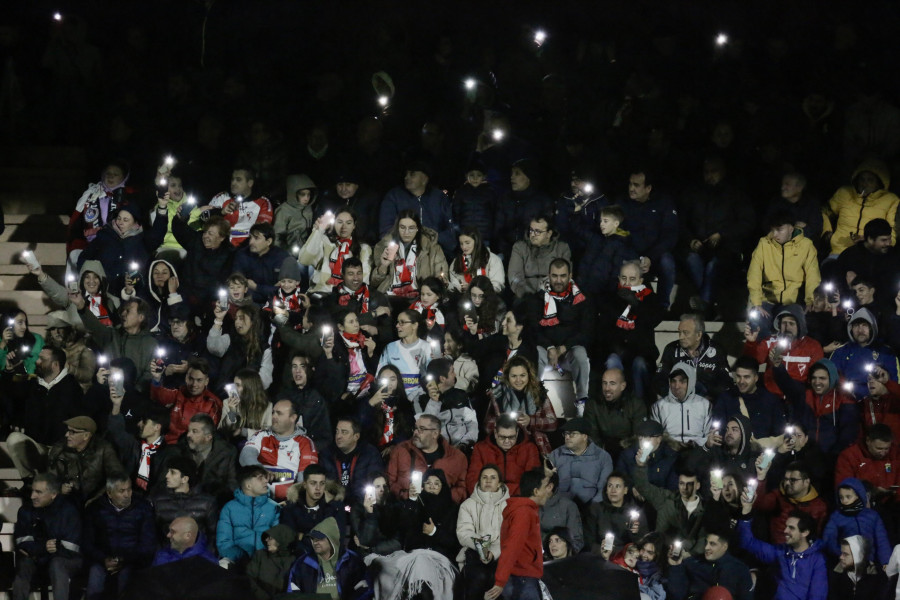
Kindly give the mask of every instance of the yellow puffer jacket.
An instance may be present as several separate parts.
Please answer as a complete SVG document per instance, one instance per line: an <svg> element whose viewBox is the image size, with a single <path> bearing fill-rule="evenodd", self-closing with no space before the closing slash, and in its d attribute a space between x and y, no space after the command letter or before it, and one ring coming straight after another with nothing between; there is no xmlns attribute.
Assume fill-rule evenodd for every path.
<svg viewBox="0 0 900 600"><path fill-rule="evenodd" d="M812 305L814 291L821 281L816 249L812 241L805 237L800 229L794 229L794 236L782 246L769 235L761 238L752 256L748 271L748 286L750 302L753 306L760 306L764 301L783 305L797 303L800 286L804 286L805 296L804 300L807 305Z"/></svg>
<svg viewBox="0 0 900 600"><path fill-rule="evenodd" d="M831 240L831 254L838 254L854 244L851 234L862 237L865 225L870 221L877 218L884 218L894 229L896 211L900 202L900 198L887 190L890 183L890 174L886 165L880 160L870 159L863 162L853 173L852 181L862 172L867 171L872 172L880 178L884 188L874 192L864 199L858 193L853 185L841 187L829 201L829 207L836 220L836 225ZM896 242L896 231L892 231L892 242Z"/></svg>

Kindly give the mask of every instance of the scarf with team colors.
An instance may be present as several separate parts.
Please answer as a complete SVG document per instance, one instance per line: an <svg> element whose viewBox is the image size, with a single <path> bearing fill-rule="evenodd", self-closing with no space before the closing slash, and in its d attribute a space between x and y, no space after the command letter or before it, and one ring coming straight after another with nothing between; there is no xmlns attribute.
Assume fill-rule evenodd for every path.
<svg viewBox="0 0 900 600"><path fill-rule="evenodd" d="M425 319L427 329L431 329L435 324L439 325L442 329L445 328L445 319L442 311L433 304L425 306L423 302L419 300L410 305L409 309L414 310L422 314Z"/></svg>
<svg viewBox="0 0 900 600"><path fill-rule="evenodd" d="M342 286L338 299L338 305L347 307L351 298L360 303L360 314L365 314L369 312L369 306L370 292L367 284L363 283L357 291L351 291L346 286Z"/></svg>
<svg viewBox="0 0 900 600"><path fill-rule="evenodd" d="M486 276L487 274L485 266L474 270L474 272L470 272L472 258L471 255L464 255L463 258L464 267L463 270L463 275L466 283L470 283L474 276Z"/></svg>
<svg viewBox="0 0 900 600"><path fill-rule="evenodd" d="M407 250L405 259L401 258L399 253L394 262L394 268L391 286L389 293L390 295L404 297L416 297L418 294L416 278L417 242L412 242Z"/></svg>
<svg viewBox="0 0 900 600"><path fill-rule="evenodd" d="M338 238L332 251L329 258L330 274L327 284L333 286L339 285L343 282L342 267L344 260L352 256L350 249L352 242L352 238Z"/></svg>
<svg viewBox="0 0 900 600"><path fill-rule="evenodd" d="M543 316L540 321L540 325L546 327L559 325L556 302L566 301L571 295L573 306L585 300L584 296L571 278L563 292L559 293L553 292L548 281L544 281L544 307Z"/></svg>
<svg viewBox="0 0 900 600"><path fill-rule="evenodd" d="M623 312L617 319L616 327L627 330L634 330L636 316L630 316L631 308L631 304L627 304ZM642 301L650 294L652 290L643 285L633 286L630 287L619 285L619 289L629 289L634 292L638 300Z"/></svg>

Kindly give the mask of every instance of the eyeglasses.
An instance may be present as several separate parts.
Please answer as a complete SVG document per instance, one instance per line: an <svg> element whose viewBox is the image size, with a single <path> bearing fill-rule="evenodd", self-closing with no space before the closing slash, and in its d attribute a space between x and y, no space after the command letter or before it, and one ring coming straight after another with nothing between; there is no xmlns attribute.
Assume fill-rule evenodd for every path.
<svg viewBox="0 0 900 600"><path fill-rule="evenodd" d="M803 481L807 478L794 478L784 477L783 480L784 482L788 482L792 484Z"/></svg>
<svg viewBox="0 0 900 600"><path fill-rule="evenodd" d="M411 321L407 321L399 320L398 318L397 323L399 325L409 325L414 323Z"/></svg>
<svg viewBox="0 0 900 600"><path fill-rule="evenodd" d="M498 441L512 441L516 440L518 436L516 435L503 436L501 435L496 435Z"/></svg>
<svg viewBox="0 0 900 600"><path fill-rule="evenodd" d="M70 428L66 430L66 435L76 435L86 433L89 431L85 430L75 430Z"/></svg>
<svg viewBox="0 0 900 600"><path fill-rule="evenodd" d="M549 230L538 230L531 228L527 232L531 235L539 235L547 232Z"/></svg>
<svg viewBox="0 0 900 600"><path fill-rule="evenodd" d="M429 428L415 427L413 431L419 433L431 432L438 431L438 429L436 428Z"/></svg>
<svg viewBox="0 0 900 600"><path fill-rule="evenodd" d="M415 232L418 230L418 226L399 226L397 231L404 232Z"/></svg>

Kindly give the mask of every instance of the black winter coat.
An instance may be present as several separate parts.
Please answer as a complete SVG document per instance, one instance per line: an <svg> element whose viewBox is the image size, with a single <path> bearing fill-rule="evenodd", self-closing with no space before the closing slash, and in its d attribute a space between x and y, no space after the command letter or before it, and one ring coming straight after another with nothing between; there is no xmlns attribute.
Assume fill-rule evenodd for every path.
<svg viewBox="0 0 900 600"><path fill-rule="evenodd" d="M101 563L108 557L118 557L126 566L138 568L148 567L156 551L156 541L153 508L146 499L135 496L128 507L118 511L113 505L108 495L104 495L89 505L85 515L83 552L85 557L92 562Z"/></svg>
<svg viewBox="0 0 900 600"><path fill-rule="evenodd" d="M217 299L217 294L220 284L225 281L230 274L234 251L234 247L227 238L215 249L209 250L204 247L201 232L192 229L178 216L172 219L172 231L177 241L187 252L180 269L180 292L194 311L201 311Z"/></svg>
<svg viewBox="0 0 900 600"><path fill-rule="evenodd" d="M22 428L25 434L41 444L49 446L55 443L63 437L67 428L63 421L83 413L82 389L73 375L68 374L55 384L49 390L39 384L36 376L14 375L4 370L0 376L0 390L5 421L13 426Z"/></svg>
<svg viewBox="0 0 900 600"><path fill-rule="evenodd" d="M503 255L508 263L513 244L517 241L528 238L528 230L532 219L539 215L544 215L549 219L553 219L554 205L553 201L550 197L531 186L522 192L510 192L502 198L498 206L492 240L492 249L495 253Z"/></svg>
<svg viewBox="0 0 900 600"><path fill-rule="evenodd" d="M452 209L454 221L461 232L470 228L476 228L482 236L482 242L489 247L495 231L495 216L497 209L497 197L493 188L487 183L474 187L467 183L455 191L452 202Z"/></svg>

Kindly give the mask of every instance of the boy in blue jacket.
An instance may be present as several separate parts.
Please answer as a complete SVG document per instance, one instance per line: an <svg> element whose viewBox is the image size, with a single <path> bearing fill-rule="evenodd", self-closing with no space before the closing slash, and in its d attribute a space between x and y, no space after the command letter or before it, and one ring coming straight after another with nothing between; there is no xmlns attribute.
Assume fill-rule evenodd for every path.
<svg viewBox="0 0 900 600"><path fill-rule="evenodd" d="M862 482L855 478L845 478L839 486L836 493L837 499L836 510L831 515L824 529L823 540L826 551L835 557L840 557L842 540L851 536L860 535L869 540L866 560L875 562L883 567L887 565L890 559L892 548L885 526L879 514L868 506L867 493Z"/></svg>

